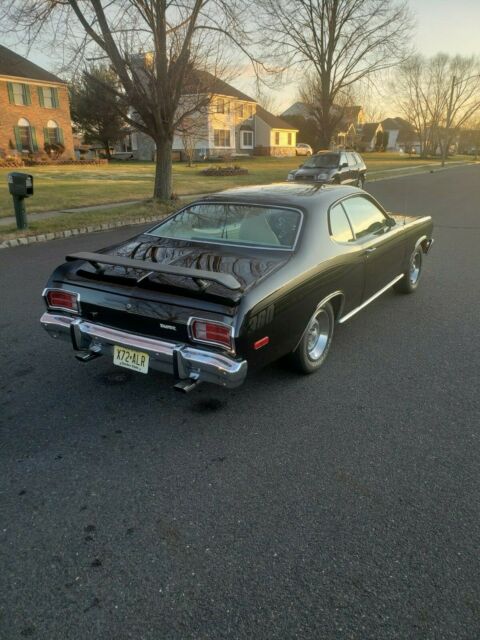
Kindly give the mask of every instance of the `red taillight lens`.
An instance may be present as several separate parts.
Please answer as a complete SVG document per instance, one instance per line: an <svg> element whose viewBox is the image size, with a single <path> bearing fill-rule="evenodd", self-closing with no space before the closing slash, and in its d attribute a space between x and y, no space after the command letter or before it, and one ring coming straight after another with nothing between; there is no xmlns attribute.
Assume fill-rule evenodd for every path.
<svg viewBox="0 0 480 640"><path fill-rule="evenodd" d="M45 296L48 307L77 312L79 311L78 302L78 294L60 290L47 290Z"/></svg>
<svg viewBox="0 0 480 640"><path fill-rule="evenodd" d="M191 324L191 336L193 340L220 345L230 349L232 346L232 328L226 325L220 324L219 323L194 319Z"/></svg>

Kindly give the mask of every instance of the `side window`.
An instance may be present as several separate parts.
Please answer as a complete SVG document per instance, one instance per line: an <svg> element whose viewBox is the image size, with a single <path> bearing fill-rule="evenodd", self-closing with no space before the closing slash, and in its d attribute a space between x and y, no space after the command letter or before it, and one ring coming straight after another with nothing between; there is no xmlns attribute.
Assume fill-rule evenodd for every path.
<svg viewBox="0 0 480 640"><path fill-rule="evenodd" d="M351 227L344 210L341 204L337 204L330 209L330 232L333 239L338 242L348 242L354 239Z"/></svg>
<svg viewBox="0 0 480 640"><path fill-rule="evenodd" d="M344 200L342 203L352 226L357 239L372 234L381 232L385 230L386 218L382 211L370 200L362 196L357 196Z"/></svg>
<svg viewBox="0 0 480 640"><path fill-rule="evenodd" d="M348 164L346 154L342 152L340 155L339 165L340 167L344 164Z"/></svg>
<svg viewBox="0 0 480 640"><path fill-rule="evenodd" d="M348 163L349 167L356 167L356 159L354 154L352 153L347 153Z"/></svg>

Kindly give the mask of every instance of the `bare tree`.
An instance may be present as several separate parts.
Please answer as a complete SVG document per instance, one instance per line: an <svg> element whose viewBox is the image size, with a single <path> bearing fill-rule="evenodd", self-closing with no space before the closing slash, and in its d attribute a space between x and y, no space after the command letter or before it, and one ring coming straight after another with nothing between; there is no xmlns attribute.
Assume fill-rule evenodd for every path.
<svg viewBox="0 0 480 640"><path fill-rule="evenodd" d="M476 114L480 111L480 65L478 59L474 57L456 56L449 60L446 77L443 86L443 93L447 95L443 130L444 134L441 138L442 167L445 163L453 135Z"/></svg>
<svg viewBox="0 0 480 640"><path fill-rule="evenodd" d="M207 110L205 109L184 119L175 133L181 138L182 144L187 160L189 168L191 167L195 159L198 144L208 138L207 121L205 117L207 114Z"/></svg>
<svg viewBox="0 0 480 640"><path fill-rule="evenodd" d="M258 0L261 32L267 58L271 61L302 73L308 72L315 88L315 101L320 129L322 146L328 147L339 115L332 113L332 107L351 86L373 73L377 73L396 64L405 57L411 29L411 22L406 0Z"/></svg>
<svg viewBox="0 0 480 640"><path fill-rule="evenodd" d="M419 135L421 156L426 156L432 149L434 132L438 129L440 116L440 107L438 99L438 93L434 87L434 80L432 70L425 57L417 55L401 65L391 89L397 97L397 103L403 116L414 126Z"/></svg>
<svg viewBox="0 0 480 640"><path fill-rule="evenodd" d="M4 29L18 29L28 41L52 33L63 33L63 39L80 53L93 50L99 52L98 58L109 61L120 82L121 90L117 95L123 104L123 116L130 125L153 138L156 146L156 168L154 188L154 197L165 200L171 196L172 174L171 151L175 131L180 128L183 120L209 102L212 89L206 81L209 75L199 75L197 71L212 70L216 73L228 63L222 47L228 41L233 41L244 51L248 37L240 21L246 0L96 0L5 0L0 11L0 22ZM189 100L182 102L182 95L189 94ZM148 54L137 55L140 50Z"/></svg>
<svg viewBox="0 0 480 640"><path fill-rule="evenodd" d="M416 128L420 137L422 155L436 152L439 147L444 165L452 139L471 118L480 111L480 70L479 61L474 57L455 56L451 57L446 54L438 54L431 58L418 55L400 66L395 83L398 104L404 115Z"/></svg>
<svg viewBox="0 0 480 640"><path fill-rule="evenodd" d="M370 77L362 80L351 87L351 98L352 104L358 105L362 107L362 111L366 122L380 122L386 117L384 103L385 96L379 87L380 83L376 78Z"/></svg>

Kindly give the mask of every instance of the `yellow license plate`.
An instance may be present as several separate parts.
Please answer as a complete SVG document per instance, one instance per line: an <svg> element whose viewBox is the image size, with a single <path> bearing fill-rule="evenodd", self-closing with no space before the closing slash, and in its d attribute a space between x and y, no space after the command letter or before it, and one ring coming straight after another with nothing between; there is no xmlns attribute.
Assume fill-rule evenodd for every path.
<svg viewBox="0 0 480 640"><path fill-rule="evenodd" d="M135 371L143 373L148 373L149 361L149 356L147 353L141 352L120 346L114 345L113 363L118 366L134 370Z"/></svg>

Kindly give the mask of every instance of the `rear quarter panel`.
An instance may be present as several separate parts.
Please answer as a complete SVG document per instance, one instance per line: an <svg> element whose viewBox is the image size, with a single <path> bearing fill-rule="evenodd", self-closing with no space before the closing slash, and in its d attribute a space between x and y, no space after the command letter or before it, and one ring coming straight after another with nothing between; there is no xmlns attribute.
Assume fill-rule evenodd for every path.
<svg viewBox="0 0 480 640"><path fill-rule="evenodd" d="M360 304L364 286L364 257L357 247L337 244L330 239L326 211L319 211L317 215L310 213L305 219L297 249L288 262L274 274L246 294L239 307L236 320L237 330L237 352L248 359L250 367L262 366L290 352L297 346L310 318L320 302L332 293L343 292L347 310ZM269 337L269 344L258 350L253 349L253 344L265 336ZM337 311L343 302L339 297Z"/></svg>

